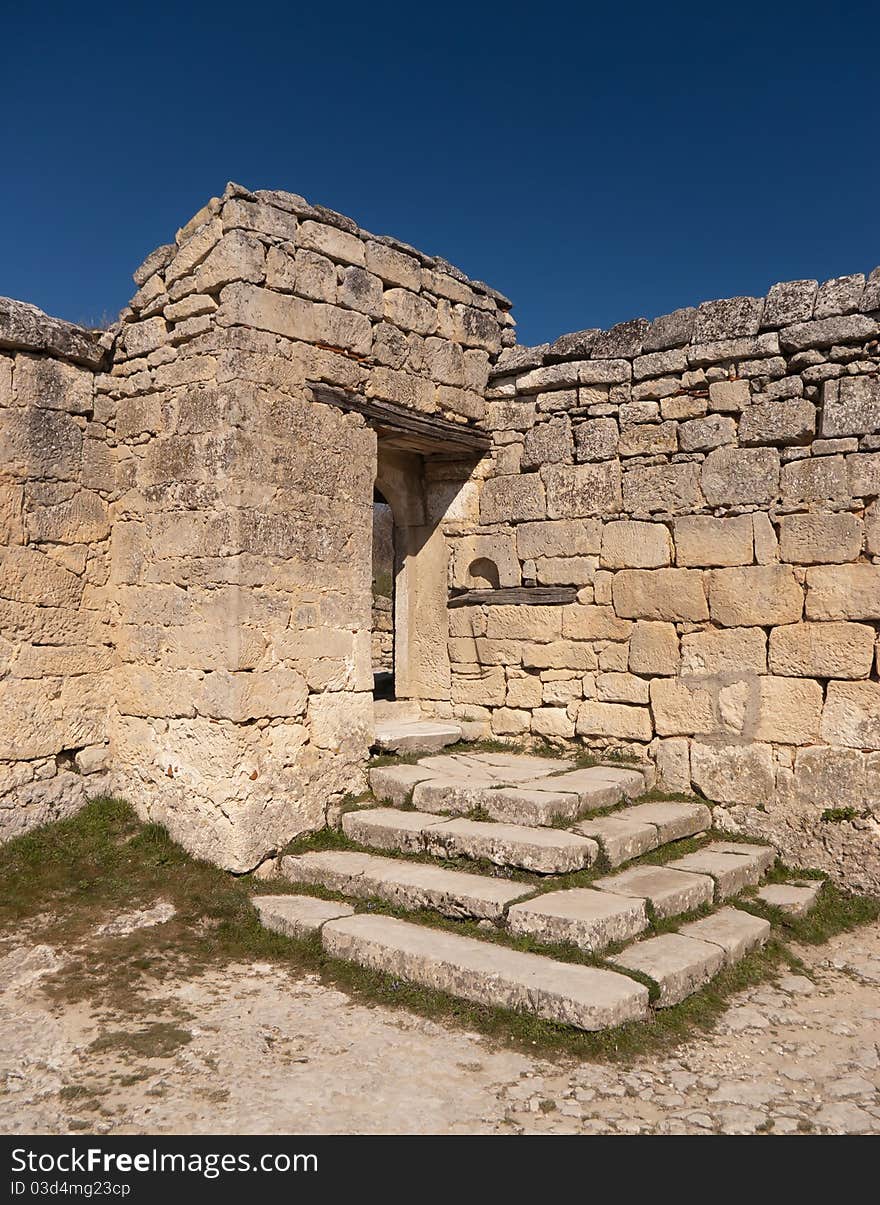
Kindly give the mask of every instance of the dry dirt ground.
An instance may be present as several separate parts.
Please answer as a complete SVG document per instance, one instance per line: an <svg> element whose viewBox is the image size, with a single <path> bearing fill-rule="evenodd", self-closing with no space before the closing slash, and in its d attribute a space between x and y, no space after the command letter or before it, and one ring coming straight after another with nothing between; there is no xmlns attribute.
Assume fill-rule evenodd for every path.
<svg viewBox="0 0 880 1205"><path fill-rule="evenodd" d="M296 979L275 964L238 964L190 977L169 978L156 987L153 1023L86 1005L53 1006L40 983L65 963L64 952L19 940L0 946L0 1132L7 1133L379 1133L880 1133L880 923L837 936L824 946L799 949L809 976L788 974L735 996L714 1033L679 1046L674 1056L645 1057L625 1065L532 1057L481 1036L400 1011L356 1002L309 974Z"/></svg>

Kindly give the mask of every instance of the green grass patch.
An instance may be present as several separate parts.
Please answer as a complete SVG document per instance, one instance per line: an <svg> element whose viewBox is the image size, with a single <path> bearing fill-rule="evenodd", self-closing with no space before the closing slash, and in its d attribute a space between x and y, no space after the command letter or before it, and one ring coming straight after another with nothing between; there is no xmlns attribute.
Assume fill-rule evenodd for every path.
<svg viewBox="0 0 880 1205"><path fill-rule="evenodd" d="M825 822L835 822L833 823L847 822L853 820L858 814L855 808L849 806L845 807L826 808L822 813L820 819Z"/></svg>

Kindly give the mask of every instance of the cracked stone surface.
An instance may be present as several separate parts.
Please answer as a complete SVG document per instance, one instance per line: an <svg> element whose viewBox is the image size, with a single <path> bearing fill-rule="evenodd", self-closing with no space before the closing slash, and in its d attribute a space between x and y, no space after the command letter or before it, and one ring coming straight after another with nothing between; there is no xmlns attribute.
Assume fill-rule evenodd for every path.
<svg viewBox="0 0 880 1205"><path fill-rule="evenodd" d="M193 1040L168 1058L130 1057L122 1066L110 1053L89 1051L87 1046L105 1031L144 1024L99 1002L54 1010L42 990L41 977L74 956L16 935L0 948L0 1102L0 1129L6 1133L67 1133L78 1129L102 1133L733 1133L880 1133L880 923L833 939L821 948L799 948L807 974L787 974L733 996L715 1031L686 1042L669 1055L650 1054L628 1064L537 1058L470 1032L408 1013L359 1002L310 974L295 978L279 966L265 963L231 964L192 977L170 976L154 986L155 1019L186 1024ZM80 1098L61 1091L70 1087L93 1088L96 1107L86 1111ZM197 1019L179 1022L181 1006Z"/></svg>

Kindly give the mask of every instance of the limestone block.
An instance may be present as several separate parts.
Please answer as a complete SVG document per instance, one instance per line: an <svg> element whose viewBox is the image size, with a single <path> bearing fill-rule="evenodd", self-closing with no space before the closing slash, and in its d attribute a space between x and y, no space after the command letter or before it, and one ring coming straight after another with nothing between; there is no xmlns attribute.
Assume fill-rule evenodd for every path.
<svg viewBox="0 0 880 1205"><path fill-rule="evenodd" d="M114 676L116 705L121 715L141 717L193 717L196 713L196 704L201 694L201 675L191 670L168 670L155 666L128 664L117 667Z"/></svg>
<svg viewBox="0 0 880 1205"><path fill-rule="evenodd" d="M792 623L800 620L803 610L803 590L789 566L751 566L753 567L720 569L709 571L709 597L712 620L725 627L758 626Z"/></svg>
<svg viewBox="0 0 880 1205"><path fill-rule="evenodd" d="M566 585L585 586L593 582L598 565L598 557L538 557L534 563L538 583L542 585Z"/></svg>
<svg viewBox="0 0 880 1205"><path fill-rule="evenodd" d="M864 315L854 314L791 325L780 331L780 344L784 351L794 352L810 349L822 349L836 344L869 339L877 333L878 325L874 320Z"/></svg>
<svg viewBox="0 0 880 1205"><path fill-rule="evenodd" d="M501 606L488 607L486 634L490 640L513 640L548 641L558 638L562 633L564 608L551 606ZM575 633L567 632L566 635L575 636Z"/></svg>
<svg viewBox="0 0 880 1205"><path fill-rule="evenodd" d="M524 644L522 648L522 663L525 668L534 669L568 669L586 672L597 668L597 657L591 646L585 643L567 640L560 640L538 644Z"/></svg>
<svg viewBox="0 0 880 1205"><path fill-rule="evenodd" d="M632 945L610 960L613 964L648 975L659 986L659 994L654 1003L657 1008L672 1007L694 993L711 980L725 962L725 951L716 944L675 933L667 933Z"/></svg>
<svg viewBox="0 0 880 1205"><path fill-rule="evenodd" d="M702 492L700 466L693 463L629 466L623 476L623 499L624 509L631 512L655 512L660 511L674 513L686 512L702 507L705 503Z"/></svg>
<svg viewBox="0 0 880 1205"><path fill-rule="evenodd" d="M533 734L548 737L557 737L570 740L575 736L575 721L568 715L567 708L541 707L532 712L531 729Z"/></svg>
<svg viewBox="0 0 880 1205"><path fill-rule="evenodd" d="M596 680L597 698L601 701L640 704L647 704L649 700L649 684L644 680L632 674L624 672L608 672L599 674Z"/></svg>
<svg viewBox="0 0 880 1205"><path fill-rule="evenodd" d="M812 805L821 811L829 807L851 807L861 811L865 803L866 785L865 757L862 752L853 748L817 745L797 750L794 767L793 790L796 798L801 802Z"/></svg>
<svg viewBox="0 0 880 1205"><path fill-rule="evenodd" d="M880 565L859 564L809 568L806 577L807 590L806 615L807 619L844 619L863 620L880 619Z"/></svg>
<svg viewBox="0 0 880 1205"><path fill-rule="evenodd" d="M362 355L370 354L372 324L365 315L335 306L305 301L245 283L232 283L221 291L221 306L217 313L218 324L226 326L243 325L305 342L326 344Z"/></svg>
<svg viewBox="0 0 880 1205"><path fill-rule="evenodd" d="M224 236L211 251L197 269L195 279L196 289L202 293L211 293L234 281L243 281L259 284L266 276L266 253L260 240L239 230L234 230ZM174 316L166 310L166 317Z"/></svg>
<svg viewBox="0 0 880 1205"><path fill-rule="evenodd" d="M682 926L679 931L681 935L719 946L724 952L726 965L731 965L743 958L749 951L763 945L771 934L771 923L766 920L734 907L724 907L712 915Z"/></svg>
<svg viewBox="0 0 880 1205"><path fill-rule="evenodd" d="M565 414L537 424L527 432L523 446L522 465L523 469L538 468L542 465L556 463L571 463L573 459L573 447L570 420Z"/></svg>
<svg viewBox="0 0 880 1205"><path fill-rule="evenodd" d="M650 741L653 735L650 713L647 708L592 701L585 701L579 705L577 713L576 730L579 735L614 737L627 740Z"/></svg>
<svg viewBox="0 0 880 1205"><path fill-rule="evenodd" d="M560 615L562 634L569 639L595 641L625 641L632 631L632 623L617 617L610 606L576 605L555 609Z"/></svg>
<svg viewBox="0 0 880 1205"><path fill-rule="evenodd" d="M646 1017L648 1012L648 989L624 976L589 967L566 963L387 917L363 915L326 924L321 932L325 948L330 957L344 958L397 977L483 1004L488 1003L588 1030L595 1030Z"/></svg>
<svg viewBox="0 0 880 1205"><path fill-rule="evenodd" d="M0 475L29 479L78 480L81 467L82 445L82 433L69 414L59 411L31 406L25 408L0 409Z"/></svg>
<svg viewBox="0 0 880 1205"><path fill-rule="evenodd" d="M606 417L585 420L574 427L574 435L577 461L581 462L610 460L617 455L618 427L615 418Z"/></svg>
<svg viewBox="0 0 880 1205"><path fill-rule="evenodd" d="M551 874L572 872L592 864L598 855L598 847L594 841L564 830L535 828L491 822L480 822L463 818L446 821L432 815L421 819L428 822L423 831L428 852L441 857L462 856L490 861L499 866L514 866L539 873ZM397 813L399 819L419 813Z"/></svg>
<svg viewBox="0 0 880 1205"><path fill-rule="evenodd" d="M13 546L0 549L0 596L6 599L35 604L43 608L56 607L76 607L79 603L83 588L81 579L45 555L29 547Z"/></svg>
<svg viewBox="0 0 880 1205"><path fill-rule="evenodd" d="M354 907L337 901L330 901L307 896L285 895L276 896L258 895L253 897L253 904L259 914L261 923L269 929L295 939L301 939L319 931L326 922L354 915Z"/></svg>
<svg viewBox="0 0 880 1205"><path fill-rule="evenodd" d="M518 586L522 580L514 535L478 535L459 538L452 541L452 584L457 587L477 588L477 577L483 578L488 568L479 562L490 561L497 572L497 581L493 584L503 587Z"/></svg>
<svg viewBox="0 0 880 1205"><path fill-rule="evenodd" d="M434 409L435 395L434 383L425 378L408 372L398 371L382 366L376 366L371 370L365 391L366 396L379 398L393 402L405 408L428 412Z"/></svg>
<svg viewBox="0 0 880 1205"><path fill-rule="evenodd" d="M872 504L865 512L866 551L873 556L880 556L880 500Z"/></svg>
<svg viewBox="0 0 880 1205"><path fill-rule="evenodd" d="M811 319L819 282L812 280L799 280L774 284L769 291L766 299L762 325L766 327L779 327L806 321Z"/></svg>
<svg viewBox="0 0 880 1205"><path fill-rule="evenodd" d="M308 693L304 677L294 670L275 668L264 672L233 672L218 670L206 675L202 687L199 712L217 718L243 722L264 717L292 717L300 715L305 711Z"/></svg>
<svg viewBox="0 0 880 1205"><path fill-rule="evenodd" d="M756 679L758 700L758 720L753 733L755 740L801 745L808 744L818 739L823 701L823 692L820 684L808 679L765 676Z"/></svg>
<svg viewBox="0 0 880 1205"><path fill-rule="evenodd" d="M709 386L709 401L713 410L725 412L735 412L743 410L750 404L750 389L748 380L714 381Z"/></svg>
<svg viewBox="0 0 880 1205"><path fill-rule="evenodd" d="M542 700L542 684L539 677L531 675L521 678L516 678L508 680L506 704L510 708L535 708L540 707Z"/></svg>
<svg viewBox="0 0 880 1205"><path fill-rule="evenodd" d="M863 523L856 515L845 513L794 514L781 516L779 522L780 555L782 560L798 564L835 563L857 560L862 548L863 534Z"/></svg>
<svg viewBox="0 0 880 1205"><path fill-rule="evenodd" d="M715 744L693 741L691 747L691 775L693 784L707 798L715 802L744 804L753 807L767 803L773 796L775 780L772 745L755 743L731 745Z"/></svg>
<svg viewBox="0 0 880 1205"><path fill-rule="evenodd" d="M383 293L383 314L385 319L396 326L423 336L434 334L437 329L437 312L428 300L421 296L402 288L390 288Z"/></svg>
<svg viewBox="0 0 880 1205"><path fill-rule="evenodd" d="M822 739L830 744L841 745L857 749L870 750L880 750L880 683L872 681L854 682L830 681L820 727Z"/></svg>
<svg viewBox="0 0 880 1205"><path fill-rule="evenodd" d="M789 401L771 401L750 406L743 414L739 426L739 441L744 445L776 444L785 445L808 443L814 437L816 424L816 408L811 402L801 399Z"/></svg>
<svg viewBox="0 0 880 1205"><path fill-rule="evenodd" d="M295 290L300 296L320 302L335 303L337 291L337 267L330 259L305 249L299 249L294 257L295 269Z"/></svg>
<svg viewBox="0 0 880 1205"><path fill-rule="evenodd" d="M422 286L422 270L419 261L414 257L395 249L373 241L367 241L365 245L365 261L367 269L390 285L396 285L417 292Z"/></svg>
<svg viewBox="0 0 880 1205"><path fill-rule="evenodd" d="M735 420L729 417L714 414L703 417L698 417L682 423L679 429L679 440L681 451L686 452L708 451L737 442L737 428Z"/></svg>
<svg viewBox="0 0 880 1205"><path fill-rule="evenodd" d="M678 671L680 662L679 641L674 624L670 622L639 620L633 627L629 645L628 664L630 672L654 676L675 675Z"/></svg>
<svg viewBox="0 0 880 1205"><path fill-rule="evenodd" d="M693 343L707 343L718 340L757 335L765 302L763 298L745 297L736 297L706 302L699 305L692 339Z"/></svg>
<svg viewBox="0 0 880 1205"><path fill-rule="evenodd" d="M621 895L641 898L650 901L657 916L662 918L690 911L712 902L714 891L713 882L708 876L647 865L630 868L594 881L594 885L597 889Z"/></svg>
<svg viewBox="0 0 880 1205"><path fill-rule="evenodd" d="M849 455L846 459L850 493L857 497L872 497L880 495L880 453L873 453Z"/></svg>
<svg viewBox="0 0 880 1205"><path fill-rule="evenodd" d="M71 364L41 356L33 356L21 353L17 356L15 362L15 398L20 406L36 406L43 409L50 409L82 414L93 410L94 376L92 372Z"/></svg>
<svg viewBox="0 0 880 1205"><path fill-rule="evenodd" d="M643 340L643 348L645 352L682 347L691 341L697 312L695 307L686 307L659 317L652 322Z"/></svg>
<svg viewBox="0 0 880 1205"><path fill-rule="evenodd" d="M508 925L511 933L530 936L543 943L567 943L597 954L613 943L628 941L648 927L644 901L581 888L544 893L532 899L511 906L508 912Z"/></svg>
<svg viewBox="0 0 880 1205"><path fill-rule="evenodd" d="M494 401L489 403L486 416L486 424L493 432L510 431L527 431L536 423L536 407L533 401L517 397L517 398Z"/></svg>
<svg viewBox="0 0 880 1205"><path fill-rule="evenodd" d="M0 481L0 545L24 543L25 533L23 510L24 498L24 491L22 486Z"/></svg>
<svg viewBox="0 0 880 1205"><path fill-rule="evenodd" d="M334 260L359 266L365 266L365 252L364 243L356 236L324 223L307 220L300 223L295 235L298 246L323 254Z"/></svg>
<svg viewBox="0 0 880 1205"><path fill-rule="evenodd" d="M874 630L867 625L845 622L820 622L807 622L774 628L770 634L769 654L771 671L776 674L807 677L856 679L869 676L874 655Z"/></svg>
<svg viewBox="0 0 880 1205"><path fill-rule="evenodd" d="M349 266L342 269L337 291L337 303L365 314L374 319L383 318L383 292L381 280L364 269L356 266ZM461 384L461 380L456 380L452 384ZM445 376L436 379L446 380Z"/></svg>
<svg viewBox="0 0 880 1205"><path fill-rule="evenodd" d="M876 432L880 426L880 375L843 376L838 379L825 381L822 388L823 407L821 433L826 437L868 434Z"/></svg>
<svg viewBox="0 0 880 1205"><path fill-rule="evenodd" d="M657 424L641 423L625 427L621 432L618 444L618 452L621 457L641 455L655 455L663 453L673 453L678 451L677 423L670 421Z"/></svg>
<svg viewBox="0 0 880 1205"><path fill-rule="evenodd" d="M516 533L517 552L522 561L544 557L578 557L598 554L601 548L602 532L602 522L596 519L573 519L569 520L550 520L524 523L517 526Z"/></svg>
<svg viewBox="0 0 880 1205"><path fill-rule="evenodd" d="M620 465L616 460L598 464L560 465L549 465L539 472L546 488L547 502L547 517L551 519L571 519L619 512L622 506ZM542 516L524 514L523 518L537 518Z"/></svg>
<svg viewBox="0 0 880 1205"><path fill-rule="evenodd" d="M503 706L506 695L506 681L503 666L470 667L468 673L460 672L460 667L453 666L451 681L451 703L456 704L474 704L486 706Z"/></svg>
<svg viewBox="0 0 880 1205"><path fill-rule="evenodd" d="M502 522L518 522L545 518L547 514L543 484L538 474L532 473L523 476L516 475L493 478L483 483L480 499L480 512L481 522L487 524Z"/></svg>
<svg viewBox="0 0 880 1205"><path fill-rule="evenodd" d="M654 568L668 566L672 558L672 543L668 529L664 524L626 521L613 521L603 526L601 564L612 569L631 568Z"/></svg>
<svg viewBox="0 0 880 1205"><path fill-rule="evenodd" d="M31 541L48 541L61 544L91 543L105 539L110 533L109 505L97 494L88 490L80 490L69 499L55 505L46 505L30 511L26 517L28 536Z"/></svg>
<svg viewBox="0 0 880 1205"><path fill-rule="evenodd" d="M764 674L767 668L766 637L762 630L752 627L732 627L728 629L710 629L683 635L681 646L681 671L683 675L711 676L733 672Z"/></svg>
<svg viewBox="0 0 880 1205"><path fill-rule="evenodd" d="M308 720L310 741L319 748L349 755L365 757L373 737L373 700L371 694L350 692L329 692L308 697Z"/></svg>
<svg viewBox="0 0 880 1205"><path fill-rule="evenodd" d="M653 754L660 786L668 791L687 793L691 791L690 758L690 743L686 738L673 737L661 740L656 740L653 744Z"/></svg>
<svg viewBox="0 0 880 1205"><path fill-rule="evenodd" d="M659 678L651 682L650 697L655 729L659 736L710 734L719 726L715 717L714 694L699 683L679 678Z"/></svg>
<svg viewBox="0 0 880 1205"><path fill-rule="evenodd" d="M493 711L491 721L491 731L497 735L517 735L528 733L530 729L531 713L527 710L502 707Z"/></svg>
<svg viewBox="0 0 880 1205"><path fill-rule="evenodd" d="M781 477L781 492L784 502L843 501L849 497L845 460L842 456L821 456L791 462L783 466Z"/></svg>
<svg viewBox="0 0 880 1205"><path fill-rule="evenodd" d="M708 516L699 515L677 517L674 522L674 535L676 564L680 566L705 567L723 567L752 564L753 558L753 537L752 518L747 515L721 519Z"/></svg>
<svg viewBox="0 0 880 1205"><path fill-rule="evenodd" d="M709 619L709 610L703 585L703 575L694 569L658 569L654 570L623 570L614 575L612 589L615 612L621 617L685 622Z"/></svg>
<svg viewBox="0 0 880 1205"><path fill-rule="evenodd" d="M702 468L702 488L709 506L768 503L776 497L779 487L779 454L775 449L763 448L749 449L729 447L717 449L707 456Z"/></svg>

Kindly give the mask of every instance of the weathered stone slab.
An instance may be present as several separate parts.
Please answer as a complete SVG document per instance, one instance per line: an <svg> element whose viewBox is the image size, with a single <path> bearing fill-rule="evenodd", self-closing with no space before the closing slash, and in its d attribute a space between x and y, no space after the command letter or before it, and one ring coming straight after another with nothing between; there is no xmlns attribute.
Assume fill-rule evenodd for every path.
<svg viewBox="0 0 880 1205"><path fill-rule="evenodd" d="M537 789L560 790L577 794L580 804L584 808L594 809L613 805L623 798L632 799L645 791L644 777L636 770L620 770L609 767L596 766L555 775L547 780L542 780L534 784Z"/></svg>
<svg viewBox="0 0 880 1205"><path fill-rule="evenodd" d="M656 982L661 992L653 1004L660 1008L673 1006L704 986L724 964L725 954L719 946L677 934L665 934L635 944L610 960L616 965L645 974Z"/></svg>
<svg viewBox="0 0 880 1205"><path fill-rule="evenodd" d="M354 907L341 902L288 894L275 896L263 895L254 896L252 901L260 916L260 920L264 927L292 938L303 938L320 930L326 922L353 915Z"/></svg>
<svg viewBox="0 0 880 1205"><path fill-rule="evenodd" d="M715 845L711 845L666 864L671 869L709 875L713 878L716 884L716 894L718 899L724 899L736 894L747 886L756 886L761 879L763 872L760 859L741 854L719 850Z"/></svg>
<svg viewBox="0 0 880 1205"><path fill-rule="evenodd" d="M280 873L292 881L319 886L358 898L378 898L396 906L411 910L429 908L450 916L500 920L511 902L528 894L523 884L445 869L437 866L347 851L321 851L284 857Z"/></svg>
<svg viewBox="0 0 880 1205"><path fill-rule="evenodd" d="M534 1014L552 1021L587 1030L597 1030L644 1018L648 1015L648 989L622 975L572 963L560 963L552 959L386 917L363 915L332 922L324 927L321 937L327 954L475 1002Z"/></svg>
<svg viewBox="0 0 880 1205"><path fill-rule="evenodd" d="M707 917L684 925L678 930L681 936L697 939L720 947L724 952L726 965L732 965L752 950L764 944L769 936L771 929L770 922L733 907L724 907Z"/></svg>
<svg viewBox="0 0 880 1205"><path fill-rule="evenodd" d="M589 888L574 889L545 893L511 907L508 913L508 927L512 933L531 936L546 943L570 943L595 954L615 943L629 940L648 928L648 919L643 901L596 891Z"/></svg>
<svg viewBox="0 0 880 1205"><path fill-rule="evenodd" d="M762 874L769 870L775 863L778 854L773 846L746 842L726 841L713 842L711 848L720 852L726 852L748 857L757 863Z"/></svg>
<svg viewBox="0 0 880 1205"><path fill-rule="evenodd" d="M714 893L713 879L705 875L670 869L664 866L638 866L595 880L593 885L598 889L624 895L629 895L643 899L650 903L658 917L668 917L691 911L713 901Z"/></svg>
<svg viewBox="0 0 880 1205"><path fill-rule="evenodd" d="M813 906L823 885L822 880L816 880L811 882L784 884L768 884L760 888L757 893L757 898L767 904L789 914L794 917L804 916Z"/></svg>
<svg viewBox="0 0 880 1205"><path fill-rule="evenodd" d="M628 819L626 815L616 814L582 821L573 827L573 831L595 840L599 845L609 866L614 868L655 848L660 842L657 828L651 824Z"/></svg>
<svg viewBox="0 0 880 1205"><path fill-rule="evenodd" d="M711 813L705 805L668 801L641 803L615 814L625 820L642 824L650 824L657 829L659 844L688 837L707 830L711 825Z"/></svg>
<svg viewBox="0 0 880 1205"><path fill-rule="evenodd" d="M535 828L511 824L475 821L463 818L444 822L431 815L429 823L422 826L422 836L428 852L437 856L462 856L490 861L501 866L513 866L538 873L551 874L569 873L591 865L598 857L598 844L585 836L552 828ZM410 818L420 814L409 813Z"/></svg>
<svg viewBox="0 0 880 1205"><path fill-rule="evenodd" d="M424 852L426 847L425 830L442 822L435 815L411 811L403 811L396 808L369 808L345 813L342 818L342 831L352 840L375 849L396 850L403 852Z"/></svg>
<svg viewBox="0 0 880 1205"><path fill-rule="evenodd" d="M417 721L385 721L375 724L374 745L382 750L390 752L434 752L462 740L462 730L459 724L438 721L421 720Z"/></svg>
<svg viewBox="0 0 880 1205"><path fill-rule="evenodd" d="M423 766L406 764L378 767L369 771L369 780L372 793L377 799L388 800L399 807L407 802L415 786L419 783L431 777L431 771Z"/></svg>

